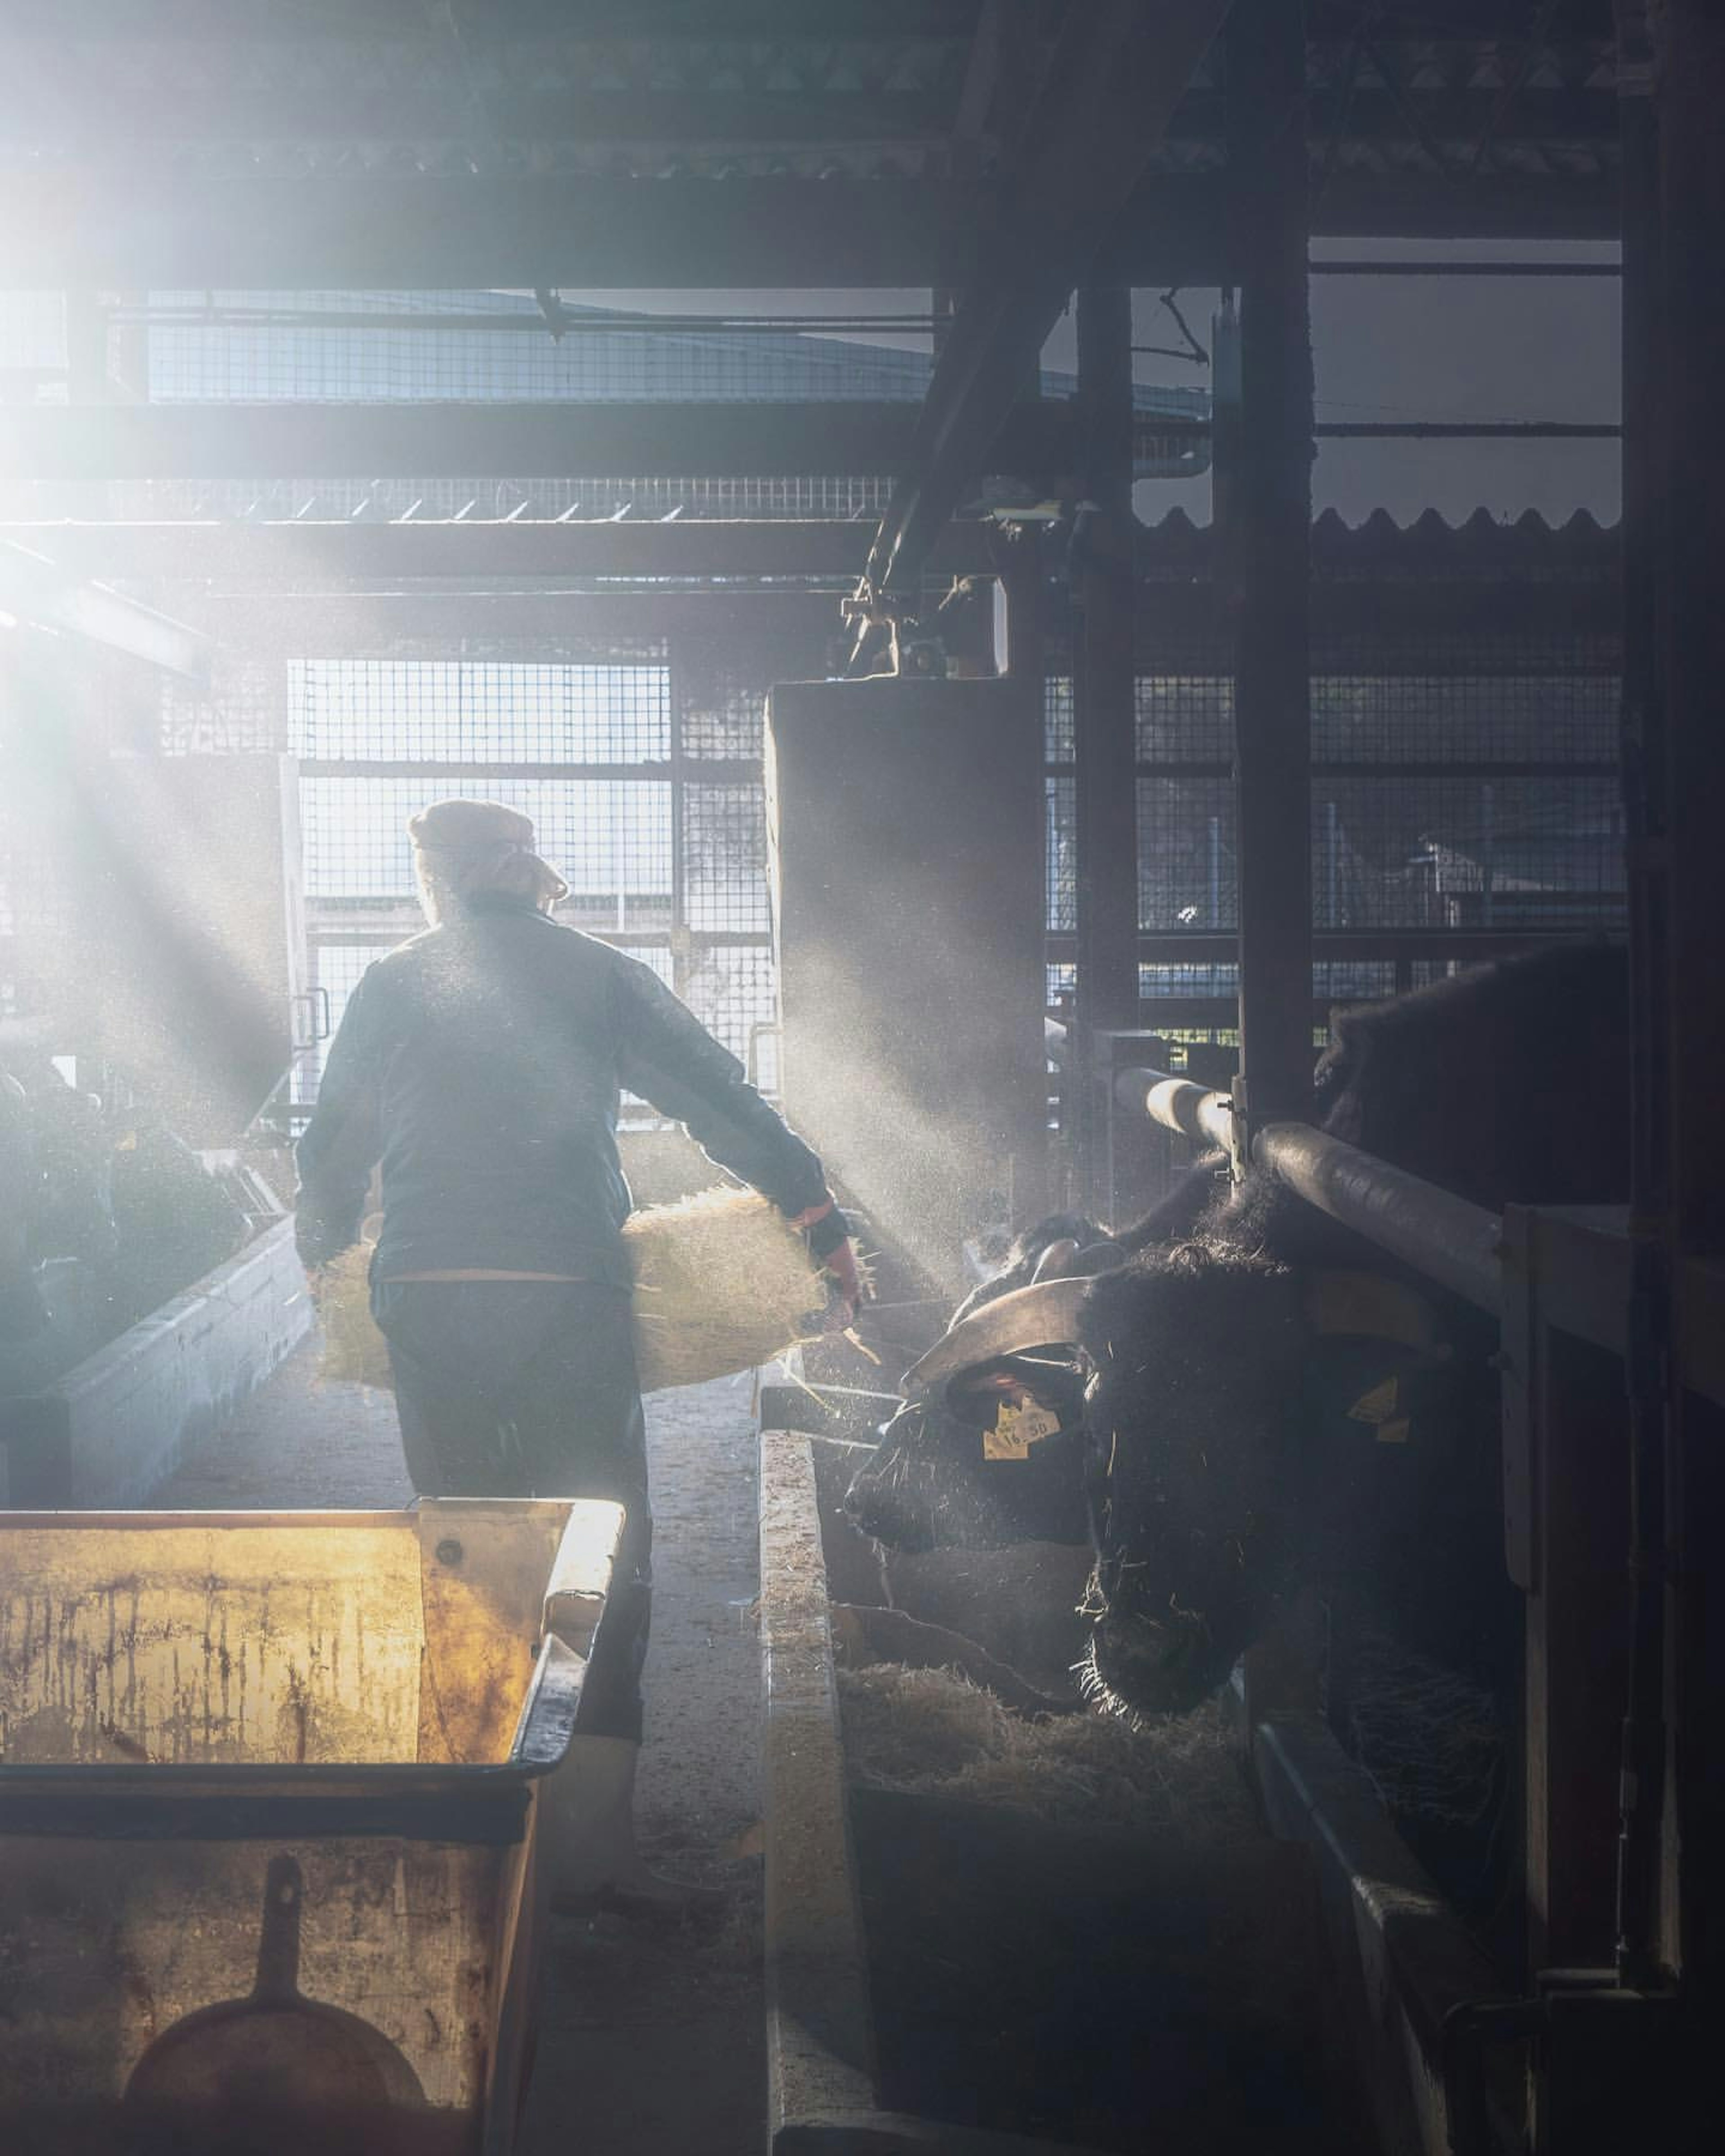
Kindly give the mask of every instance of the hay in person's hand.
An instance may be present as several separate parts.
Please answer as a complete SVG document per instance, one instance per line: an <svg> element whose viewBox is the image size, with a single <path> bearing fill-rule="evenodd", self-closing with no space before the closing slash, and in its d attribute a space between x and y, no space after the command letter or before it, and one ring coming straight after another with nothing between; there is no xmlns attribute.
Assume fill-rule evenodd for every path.
<svg viewBox="0 0 1725 2156"><path fill-rule="evenodd" d="M624 1226L624 1239L634 1279L634 1333L642 1389L646 1391L699 1383L754 1368L819 1330L825 1288L803 1236L769 1201L752 1192L719 1188L637 1214Z"/></svg>
<svg viewBox="0 0 1725 2156"><path fill-rule="evenodd" d="M718 1187L631 1216L622 1236L634 1278L634 1336L643 1391L700 1383L754 1368L819 1331L826 1287L801 1234L766 1199L752 1192ZM321 1378L386 1388L391 1383L386 1343L371 1317L367 1273L372 1250L362 1244L316 1273L310 1281L323 1333Z"/></svg>
<svg viewBox="0 0 1725 2156"><path fill-rule="evenodd" d="M333 1260L308 1273L308 1285L318 1318L322 1342L319 1373L325 1381L357 1383L382 1389L393 1386L387 1342L372 1317L370 1306L369 1268L373 1245L362 1240Z"/></svg>

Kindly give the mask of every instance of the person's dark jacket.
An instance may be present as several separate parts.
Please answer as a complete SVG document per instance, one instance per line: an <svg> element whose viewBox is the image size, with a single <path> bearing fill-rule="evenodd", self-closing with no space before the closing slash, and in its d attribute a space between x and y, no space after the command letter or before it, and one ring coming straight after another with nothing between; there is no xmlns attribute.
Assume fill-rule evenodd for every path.
<svg viewBox="0 0 1725 2156"><path fill-rule="evenodd" d="M357 1240L372 1168L381 1159L384 1221L373 1276L458 1269L542 1271L628 1286L629 1276L619 1236L631 1205L615 1142L620 1093L631 1093L685 1126L709 1156L793 1216L819 1205L827 1195L821 1163L746 1080L742 1067L645 965L512 899L470 901L461 918L414 938L367 968L350 1000L328 1055L316 1111L299 1144L298 1245L309 1266L333 1258Z"/></svg>

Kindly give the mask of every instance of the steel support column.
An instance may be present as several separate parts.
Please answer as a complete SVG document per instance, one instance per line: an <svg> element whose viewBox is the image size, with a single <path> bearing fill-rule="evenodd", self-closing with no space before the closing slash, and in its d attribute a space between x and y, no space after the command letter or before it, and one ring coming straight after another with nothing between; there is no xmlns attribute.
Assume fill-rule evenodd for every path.
<svg viewBox="0 0 1725 2156"><path fill-rule="evenodd" d="M1725 850L1719 843L1717 806L1725 788L1725 737L1718 721L1719 682L1725 678L1725 610L1720 604L1720 563L1725 560L1725 421L1717 392L1725 371L1725 286L1718 275L1719 232L1725 223L1725 136L1718 121L1725 90L1725 22L1713 0L1670 0L1656 14L1660 290L1653 398L1659 439L1656 710L1663 707L1645 757L1651 828L1635 872L1641 898L1664 916L1664 949L1638 952L1664 1002L1663 1152L1667 1198L1663 1239L1671 1267L1725 1254L1725 995L1721 989L1721 924L1725 922ZM1669 1351L1675 1327L1661 1326L1668 1392L1662 1477L1651 1460L1645 1475L1663 1508L1647 1551L1663 1629L1662 1709L1651 1669L1641 1711L1664 1743L1657 1867L1649 1866L1625 1917L1625 1959L1656 1960L1712 1998L1725 1973L1717 1835L1722 1779L1716 1718L1722 1637L1717 1601L1708 1621L1709 1569L1717 1574L1722 1416L1687 1391Z"/></svg>
<svg viewBox="0 0 1725 2156"><path fill-rule="evenodd" d="M1067 1102L1076 1108L1081 1182L1102 1218L1112 1214L1110 1177L1100 1156L1106 1119L1096 1113L1095 1041L1099 1029L1130 1029L1137 1023L1137 885L1135 752L1134 584L1132 516L1132 311L1127 288L1082 287L1076 298L1082 498L1095 506L1080 511L1071 542L1078 615L1073 659L1076 824L1077 1039Z"/></svg>
<svg viewBox="0 0 1725 2156"><path fill-rule="evenodd" d="M1257 1126L1310 1115L1312 1059L1311 1019L1309 584L1312 399L1307 267L1307 237L1304 8L1290 0L1240 0L1230 18L1227 51L1233 208L1241 262L1240 454L1228 532L1235 625L1236 839L1239 863L1241 1065L1240 1158Z"/></svg>

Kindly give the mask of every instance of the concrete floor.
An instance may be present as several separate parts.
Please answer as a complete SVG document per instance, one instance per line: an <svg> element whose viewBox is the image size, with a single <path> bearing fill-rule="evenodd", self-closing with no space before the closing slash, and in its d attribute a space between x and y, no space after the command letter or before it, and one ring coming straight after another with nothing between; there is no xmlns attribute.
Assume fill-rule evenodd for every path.
<svg viewBox="0 0 1725 2156"><path fill-rule="evenodd" d="M654 1630L646 1675L648 1727L638 1806L643 1848L666 1871L728 1887L731 1900L722 1917L654 1927L611 1917L552 1920L536 2061L518 2156L757 2156L765 2139L764 2012L761 1984L758 1748L760 1665L753 1609L758 1581L753 1386L747 1378L649 1397L647 1414L655 1517ZM319 1383L315 1344L298 1352L231 1425L196 1449L151 1496L155 1506L193 1508L395 1505L410 1502L389 1394Z"/></svg>

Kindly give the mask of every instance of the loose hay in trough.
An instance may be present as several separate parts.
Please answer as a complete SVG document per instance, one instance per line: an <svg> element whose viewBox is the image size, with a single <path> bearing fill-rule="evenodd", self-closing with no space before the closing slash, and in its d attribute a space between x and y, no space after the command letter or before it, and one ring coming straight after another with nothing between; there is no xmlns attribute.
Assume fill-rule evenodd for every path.
<svg viewBox="0 0 1725 2156"><path fill-rule="evenodd" d="M862 1785L1001 1806L1062 1824L1117 1826L1207 1845L1263 1838L1252 1800L1217 1702L1183 1718L1131 1727L1111 1718L1086 1714L1031 1722L1011 1713L989 1692L950 1671L880 1664L837 1673L849 1775Z"/></svg>
<svg viewBox="0 0 1725 2156"><path fill-rule="evenodd" d="M631 1216L623 1233L634 1279L634 1336L642 1389L649 1392L728 1376L771 1360L819 1329L824 1289L803 1237L768 1200L751 1192L716 1188L669 1205L647 1209ZM322 1377L387 1389L392 1383L386 1342L370 1316L370 1245L362 1243L316 1274L311 1283L323 1334Z"/></svg>

